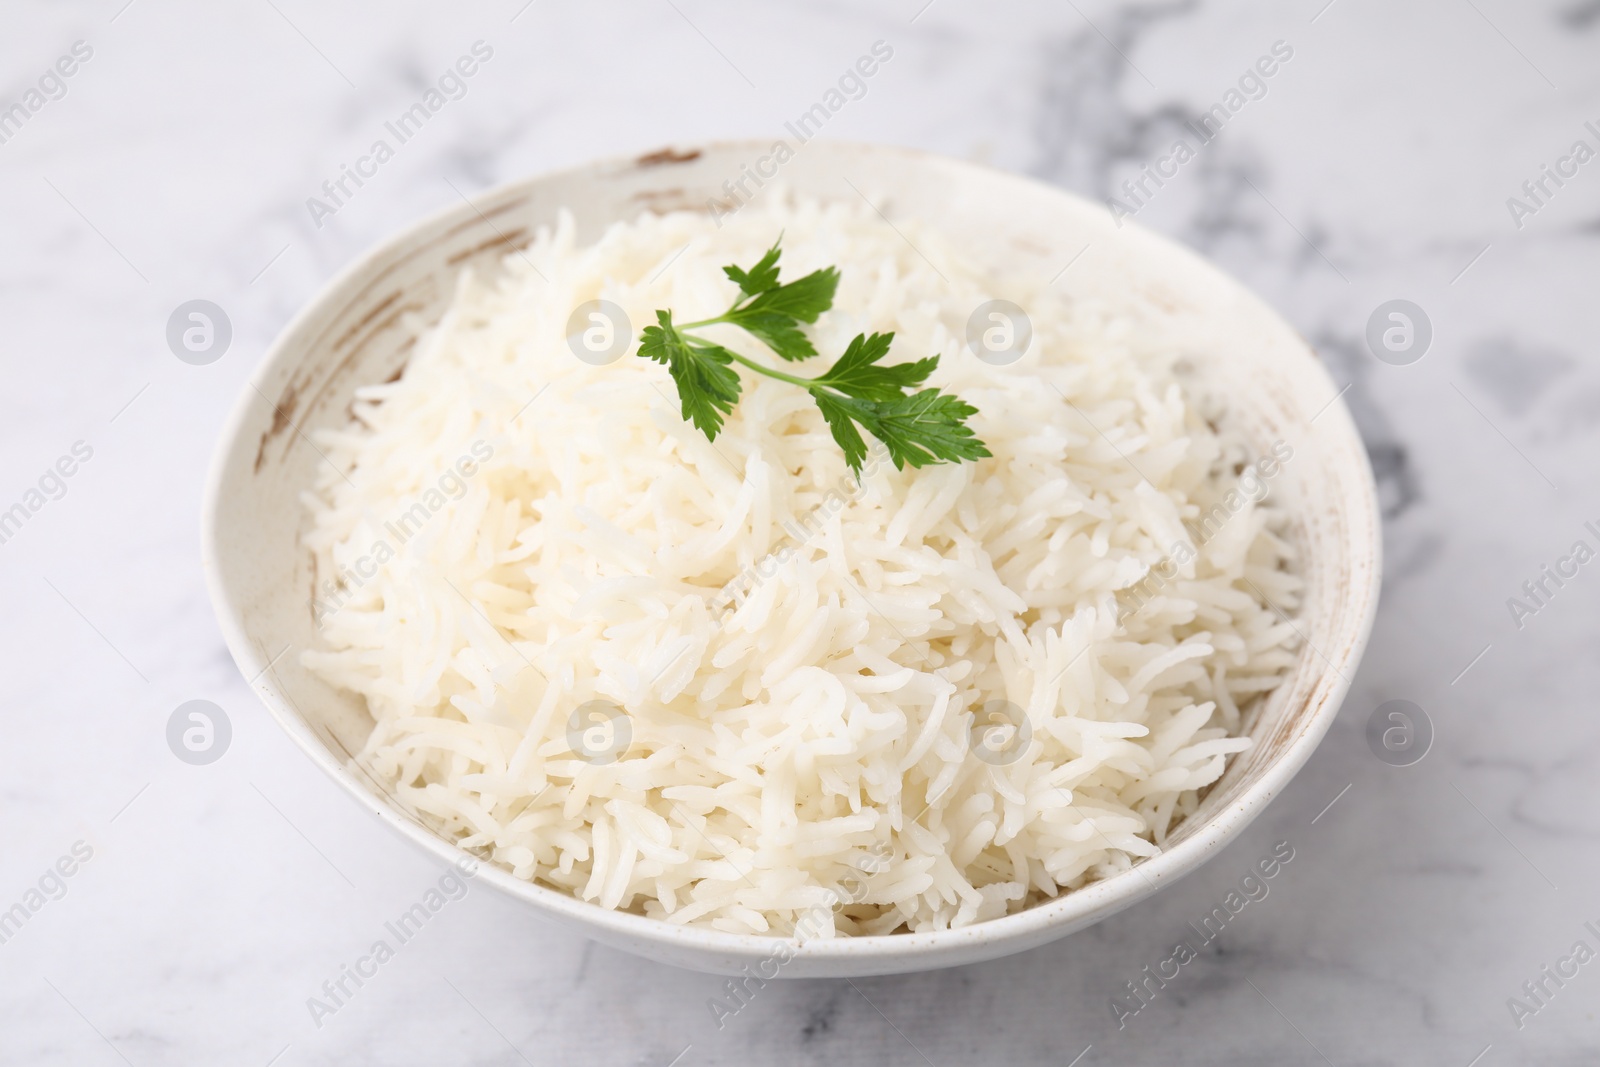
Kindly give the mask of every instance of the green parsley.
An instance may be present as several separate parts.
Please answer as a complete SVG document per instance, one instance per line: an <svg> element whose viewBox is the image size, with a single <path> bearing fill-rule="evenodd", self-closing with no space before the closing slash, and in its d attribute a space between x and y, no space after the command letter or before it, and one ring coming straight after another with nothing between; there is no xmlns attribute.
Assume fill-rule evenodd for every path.
<svg viewBox="0 0 1600 1067"><path fill-rule="evenodd" d="M639 355L666 365L678 391L684 417L714 441L740 397L742 386L736 363L762 375L806 389L813 397L852 470L859 477L867 451L861 430L882 442L897 469L983 458L992 455L964 421L978 410L958 397L930 388L912 392L938 367L938 355L902 364L882 365L894 336L890 333L858 334L827 372L811 379L777 370L689 332L717 324L732 324L757 338L785 362L801 362L819 354L799 324L812 324L832 306L840 275L832 266L783 285L779 280L780 239L748 271L729 264L722 269L741 291L728 310L718 317L675 325L671 310L656 311L657 324L643 329Z"/></svg>

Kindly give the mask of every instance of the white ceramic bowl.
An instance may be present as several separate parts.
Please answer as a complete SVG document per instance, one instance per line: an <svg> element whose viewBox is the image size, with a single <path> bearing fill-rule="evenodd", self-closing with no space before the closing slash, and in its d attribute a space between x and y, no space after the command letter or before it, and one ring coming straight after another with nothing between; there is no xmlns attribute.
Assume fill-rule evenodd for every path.
<svg viewBox="0 0 1600 1067"><path fill-rule="evenodd" d="M1292 538L1299 548L1308 588L1298 663L1250 724L1256 746L1236 758L1161 854L1126 872L1009 917L950 931L790 943L785 977L854 976L916 971L985 960L1044 944L1118 912L1196 868L1242 830L1303 766L1333 720L1369 634L1380 582L1378 507L1368 460L1336 387L1302 338L1256 297L1188 251L1129 223L1117 228L1107 210L1043 184L962 162L894 148L810 142L782 167L780 179L799 194L846 201L867 194L888 218L927 218L983 265L1052 277L1082 253L1058 286L1133 311L1174 337L1201 372L1231 396L1229 419L1261 452L1283 439L1295 450L1273 487L1294 514ZM346 424L355 387L388 379L404 365L411 341L399 322L406 311L439 318L462 265L489 270L565 207L576 215L580 240L593 240L607 224L648 210L703 209L771 149L767 143L737 142L594 164L505 186L411 226L340 273L288 326L261 364L225 429L214 459L204 507L204 561L210 593L233 657L279 723L324 771L404 836L446 863L464 854L400 811L348 761L372 728L361 700L334 691L299 666L297 653L317 640L310 605L312 565L297 540L307 518L298 497L321 460L306 439L313 430ZM771 938L694 929L604 909L485 866L482 880L596 940L660 961L725 974L773 956L780 944Z"/></svg>

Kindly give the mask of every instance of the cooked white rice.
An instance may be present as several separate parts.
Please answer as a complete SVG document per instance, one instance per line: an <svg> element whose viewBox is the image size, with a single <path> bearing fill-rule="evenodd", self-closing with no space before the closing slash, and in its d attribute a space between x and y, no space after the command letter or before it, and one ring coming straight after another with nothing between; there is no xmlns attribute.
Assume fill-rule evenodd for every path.
<svg viewBox="0 0 1600 1067"><path fill-rule="evenodd" d="M319 562L322 648L303 657L330 684L362 695L377 725L357 761L424 822L516 873L603 906L731 932L829 936L936 930L995 918L1152 857L1232 755L1245 749L1240 708L1275 686L1294 659L1297 592L1279 512L1248 500L1210 537L1186 529L1234 488L1246 451L1207 425L1208 403L1180 389L1171 349L1142 340L1139 326L1044 286L998 291L934 231L900 220L898 233L867 208L770 199L716 226L702 214L643 215L581 248L567 218L488 278L466 273L442 322L424 325L403 378L360 390L354 425L317 441L327 455L304 541ZM980 409L971 424L994 458L904 471L873 460L858 489L812 400L797 387L741 372L745 393L715 445L683 421L666 368L635 356L638 330L669 306L681 321L720 314L735 294L720 267L754 262L782 231L784 279L835 263L843 272L836 305L811 331L822 356L798 372L818 374L858 331L895 331L890 363L941 354L932 382ZM1028 354L1012 366L988 366L964 347L968 313L996 295L1027 307L1035 335ZM596 297L621 305L635 326L629 354L604 367L577 360L565 339L572 309ZM1009 748L973 724L1004 700L1027 718ZM1177 545L1195 552L1167 583L1148 575ZM1143 581L1146 606L1119 621L1119 593ZM734 330L721 339L757 359L771 355ZM595 725L596 700L626 710L609 728Z"/></svg>

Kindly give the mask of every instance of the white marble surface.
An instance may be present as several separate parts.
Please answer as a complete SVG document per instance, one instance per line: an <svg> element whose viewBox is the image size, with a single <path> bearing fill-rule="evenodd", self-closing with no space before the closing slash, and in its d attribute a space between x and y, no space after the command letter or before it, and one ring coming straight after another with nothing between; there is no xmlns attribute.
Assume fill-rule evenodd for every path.
<svg viewBox="0 0 1600 1067"><path fill-rule="evenodd" d="M1589 163L1518 230L1505 201L1600 119L1600 2L1464 0L1021 4L962 0L764 5L698 0L587 4L490 0L453 14L424 4L13 0L0 11L0 107L15 100L80 39L94 54L0 151L0 312L5 324L0 510L16 502L78 440L94 454L0 551L7 732L0 754L0 908L10 907L80 840L94 853L0 950L0 1062L42 1064L682 1063L1076 1063L1589 1064L1600 1060L1600 962L1583 968L1519 1029L1505 1002L1600 920L1596 626L1600 567L1588 566L1518 631L1505 602L1600 518L1594 280L1600 264L1600 162ZM865 96L830 122L827 136L903 143L987 161L1099 197L1157 154L1279 39L1295 54L1138 218L1200 249L1260 291L1324 350L1369 441L1388 509L1386 594L1369 653L1340 719L1304 773L1250 830L1199 874L1089 932L1011 960L920 976L773 986L719 1033L704 1006L720 982L636 961L541 923L481 888L451 906L318 1030L305 1001L421 893L436 872L334 790L269 722L226 655L201 583L197 515L203 470L223 417L272 336L340 264L418 216L495 182L592 158L717 137L775 135L879 38L896 50ZM495 54L448 109L319 230L303 202L478 38ZM1297 858L1206 953L1120 1032L1108 1003L1279 840ZM1399 697L1423 706L1438 734L1426 760L1398 769L1373 757L1362 732L1376 705ZM1389 367L1363 347L1367 315L1396 296L1426 308L1437 336L1421 363ZM235 326L231 350L209 367L179 363L163 341L171 309L196 296L219 302ZM212 766L185 766L166 747L168 715L194 697L222 704L234 725L231 748Z"/></svg>

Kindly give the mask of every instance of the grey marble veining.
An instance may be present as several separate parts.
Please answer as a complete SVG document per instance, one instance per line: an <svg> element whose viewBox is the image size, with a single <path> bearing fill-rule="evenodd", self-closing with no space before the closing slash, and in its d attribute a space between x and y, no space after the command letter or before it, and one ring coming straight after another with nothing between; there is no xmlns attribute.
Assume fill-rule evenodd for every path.
<svg viewBox="0 0 1600 1067"><path fill-rule="evenodd" d="M0 946L0 1061L37 1064L667 1063L1412 1064L1590 1064L1600 1061L1600 961L1555 984L1542 976L1600 929L1600 721L1595 714L1600 564L1590 564L1519 621L1506 604L1600 520L1595 280L1600 264L1600 160L1587 162L1522 218L1507 204L1600 122L1600 5L1590 0L1478 0L973 4L965 0L747 5L701 0L590 4L501 0L455 10L422 4L19 0L0 12L0 108L22 99L81 40L93 51L0 146L0 312L5 323L0 509L11 506L80 441L93 453L0 549L7 739L0 751L0 910L46 885L29 920ZM1339 722L1296 782L1240 839L1201 871L1149 901L1055 946L980 966L899 978L773 984L719 1031L705 1005L721 981L650 965L590 944L477 887L443 910L319 1028L305 1005L440 875L337 793L269 722L226 656L201 583L197 533L199 485L222 418L272 336L335 269L405 223L494 183L566 164L724 136L775 136L877 39L895 50L866 95L831 120L825 136L902 143L981 160L1104 200L1170 150L1279 41L1294 53L1136 213L1136 220L1197 248L1267 297L1322 351L1367 441L1383 493L1388 580L1373 642ZM305 203L478 39L495 50L467 90L320 228ZM1295 859L1120 1029L1111 1002L1157 963L1280 841ZM163 339L171 310L198 297L225 307L235 331L228 354L208 367L179 363ZM1364 736L1375 708L1398 698L1423 707L1437 735L1424 761L1398 768L1375 759ZM1435 328L1428 355L1407 367L1378 362L1364 340L1373 309L1397 297L1420 304ZM190 767L167 748L167 718L191 698L225 707L234 735L223 760Z"/></svg>

